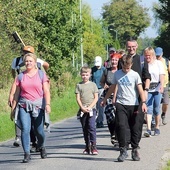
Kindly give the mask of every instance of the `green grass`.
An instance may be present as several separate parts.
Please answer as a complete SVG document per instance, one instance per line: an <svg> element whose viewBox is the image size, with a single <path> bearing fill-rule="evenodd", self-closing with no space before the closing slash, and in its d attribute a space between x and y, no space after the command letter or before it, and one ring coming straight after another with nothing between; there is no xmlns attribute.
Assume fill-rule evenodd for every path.
<svg viewBox="0 0 170 170"><path fill-rule="evenodd" d="M170 160L169 160L166 165L167 166L163 167L163 169L161 170L170 170Z"/></svg>
<svg viewBox="0 0 170 170"><path fill-rule="evenodd" d="M53 98L51 101L51 109L50 118L52 123L68 118L76 115L78 110L78 104L77 106L74 90L75 92L75 86L73 83L73 85L63 92L62 97L58 97L55 93L56 87L52 87L51 93L53 93ZM10 119L10 108L7 104L9 89L9 88L5 90L3 89L0 90L1 98L2 99L0 105L0 142L5 141L9 139L14 138L15 134L14 121L13 123Z"/></svg>

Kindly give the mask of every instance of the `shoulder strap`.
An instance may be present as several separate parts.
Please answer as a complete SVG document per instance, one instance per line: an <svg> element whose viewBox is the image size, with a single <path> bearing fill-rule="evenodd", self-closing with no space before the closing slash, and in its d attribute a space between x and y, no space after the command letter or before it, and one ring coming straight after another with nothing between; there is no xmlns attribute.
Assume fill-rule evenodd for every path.
<svg viewBox="0 0 170 170"><path fill-rule="evenodd" d="M21 58L22 57L17 57L16 60L15 66L17 69L16 70L18 74L20 73L20 69L17 68L18 65L19 67L19 62Z"/></svg>
<svg viewBox="0 0 170 170"><path fill-rule="evenodd" d="M16 60L15 66L17 67L19 64L20 58L22 57L17 57Z"/></svg>
<svg viewBox="0 0 170 170"><path fill-rule="evenodd" d="M41 80L43 83L44 73L42 70L38 69L38 73Z"/></svg>
<svg viewBox="0 0 170 170"><path fill-rule="evenodd" d="M37 66L40 71L41 69L41 63L37 62Z"/></svg>
<svg viewBox="0 0 170 170"><path fill-rule="evenodd" d="M38 69L38 73L41 80L43 83L44 73L43 71ZM21 81L23 77L23 72L22 72L18 75L18 79L21 83Z"/></svg>
<svg viewBox="0 0 170 170"><path fill-rule="evenodd" d="M144 56L142 55L140 55L140 62L141 70L143 70L144 64Z"/></svg>

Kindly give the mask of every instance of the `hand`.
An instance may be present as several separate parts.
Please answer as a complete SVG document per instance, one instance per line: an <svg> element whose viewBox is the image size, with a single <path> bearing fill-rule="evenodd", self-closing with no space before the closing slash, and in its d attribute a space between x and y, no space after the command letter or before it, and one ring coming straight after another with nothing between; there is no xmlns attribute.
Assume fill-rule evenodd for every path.
<svg viewBox="0 0 170 170"><path fill-rule="evenodd" d="M146 103L142 103L142 111L143 113L147 113L147 108Z"/></svg>
<svg viewBox="0 0 170 170"><path fill-rule="evenodd" d="M106 105L106 101L104 99L102 102L101 100L100 106L104 107Z"/></svg>

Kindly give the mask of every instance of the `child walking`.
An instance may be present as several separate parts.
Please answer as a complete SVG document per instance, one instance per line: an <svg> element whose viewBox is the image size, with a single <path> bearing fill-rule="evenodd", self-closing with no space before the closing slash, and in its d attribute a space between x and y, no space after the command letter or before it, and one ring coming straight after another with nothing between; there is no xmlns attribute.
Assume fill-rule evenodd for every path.
<svg viewBox="0 0 170 170"><path fill-rule="evenodd" d="M95 122L97 113L96 110L96 104L98 100L98 89L95 83L89 81L91 74L91 68L87 67L82 67L80 72L82 80L82 82L81 82L76 85L76 89L75 91L76 95L76 99L78 104L80 108L80 121L82 126L85 143L86 144L85 149L83 152L83 154L90 154L97 155L98 153L96 146L96 129Z"/></svg>
<svg viewBox="0 0 170 170"><path fill-rule="evenodd" d="M141 134L139 114L138 113L139 105L139 101L138 99L140 95L141 101L141 106L142 112L147 112L146 99L142 86L142 82L140 77L139 74L131 69L133 62L133 57L124 55L120 60L121 65L122 69L115 72L112 84L109 89L103 101L102 101L101 105L105 105L107 99L115 90L117 87L116 103L115 101L116 111L116 128L120 150L120 154L118 158L116 159L120 162L123 162L127 157L128 156L127 152L126 143L126 128L128 123L130 129L131 135L132 154L132 158L135 162L140 160L139 154L137 149L139 144L138 136Z"/></svg>

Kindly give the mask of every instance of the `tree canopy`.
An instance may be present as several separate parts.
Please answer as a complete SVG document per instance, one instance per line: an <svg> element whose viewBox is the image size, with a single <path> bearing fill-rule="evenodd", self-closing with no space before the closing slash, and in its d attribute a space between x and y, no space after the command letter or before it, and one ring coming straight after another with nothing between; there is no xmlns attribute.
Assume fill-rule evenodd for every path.
<svg viewBox="0 0 170 170"><path fill-rule="evenodd" d="M148 27L150 23L150 19L148 13L148 9L139 5L139 3L135 0L111 0L111 3L104 6L103 7L103 19L107 22L108 26L111 25L113 26L115 31L117 31L117 36L122 45L125 41L129 36L138 38L139 35ZM116 35L114 32L114 39Z"/></svg>

